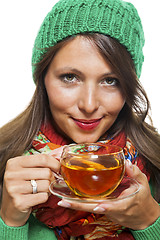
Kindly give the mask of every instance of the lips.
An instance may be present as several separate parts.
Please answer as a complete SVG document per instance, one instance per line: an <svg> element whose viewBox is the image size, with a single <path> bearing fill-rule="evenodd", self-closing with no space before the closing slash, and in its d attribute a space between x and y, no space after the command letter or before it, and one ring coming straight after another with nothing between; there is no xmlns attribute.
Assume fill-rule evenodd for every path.
<svg viewBox="0 0 160 240"><path fill-rule="evenodd" d="M72 118L77 126L83 130L88 131L95 129L99 124L102 118L94 119L87 120L83 119L76 119Z"/></svg>

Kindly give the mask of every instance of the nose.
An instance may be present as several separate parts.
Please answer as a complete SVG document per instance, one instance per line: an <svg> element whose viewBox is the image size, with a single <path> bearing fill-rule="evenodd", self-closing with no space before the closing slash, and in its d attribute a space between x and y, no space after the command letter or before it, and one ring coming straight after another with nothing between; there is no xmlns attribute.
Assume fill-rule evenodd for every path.
<svg viewBox="0 0 160 240"><path fill-rule="evenodd" d="M82 88L80 93L79 102L79 108L80 110L85 112L89 114L93 113L97 110L99 106L98 95L98 91L97 86L91 83L92 84L85 84Z"/></svg>

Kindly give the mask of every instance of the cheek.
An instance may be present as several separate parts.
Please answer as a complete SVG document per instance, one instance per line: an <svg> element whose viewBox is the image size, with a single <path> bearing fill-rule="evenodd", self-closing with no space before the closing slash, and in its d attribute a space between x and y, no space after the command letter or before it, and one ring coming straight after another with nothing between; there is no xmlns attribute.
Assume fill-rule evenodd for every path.
<svg viewBox="0 0 160 240"><path fill-rule="evenodd" d="M49 100L49 105L50 103L51 112L52 110L59 111L64 111L73 106L75 101L76 100L72 97L72 95L67 89L66 91L60 88L57 87L53 88L52 86L52 91L47 91Z"/></svg>
<svg viewBox="0 0 160 240"><path fill-rule="evenodd" d="M50 108L51 111L53 116L55 117L57 114L59 118L61 113L66 113L68 110L69 109L74 107L76 101L76 97L74 97L78 95L75 92L75 90L69 89L68 88L63 86L61 82L56 79L50 72L48 72L45 78L45 85L48 97Z"/></svg>
<svg viewBox="0 0 160 240"><path fill-rule="evenodd" d="M107 108L107 112L113 115L118 115L121 110L123 107L125 103L125 99L120 92L117 92L119 93L113 94L107 99L106 104Z"/></svg>

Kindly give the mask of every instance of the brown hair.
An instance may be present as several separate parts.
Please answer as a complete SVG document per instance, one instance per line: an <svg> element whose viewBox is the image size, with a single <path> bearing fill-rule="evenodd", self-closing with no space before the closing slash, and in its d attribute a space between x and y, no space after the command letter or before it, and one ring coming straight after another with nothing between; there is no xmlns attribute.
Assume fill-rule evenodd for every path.
<svg viewBox="0 0 160 240"><path fill-rule="evenodd" d="M160 136L153 127L145 122L145 119L148 114L149 107L149 102L147 96L136 75L134 65L130 55L124 46L123 46L111 37L96 33L92 34L80 34L90 40L108 63L109 62L118 77L120 88L125 97L126 102L117 119L113 125L108 131L112 137L114 136L123 130L133 143L139 152L144 158L146 163L146 167L151 176L154 185L156 189L156 199L160 199L160 192L159 188L160 182ZM48 67L58 50L74 38L73 36L60 42L53 47L49 48L41 61L36 65L36 69L34 73L34 78L36 85L36 90L31 102L25 111L12 121L4 126L0 130L0 182L3 183L3 177L7 160L16 156L22 155L24 151L30 147L33 138L39 129L42 123L45 123L51 116L46 90L44 84L44 78L47 71Z"/></svg>

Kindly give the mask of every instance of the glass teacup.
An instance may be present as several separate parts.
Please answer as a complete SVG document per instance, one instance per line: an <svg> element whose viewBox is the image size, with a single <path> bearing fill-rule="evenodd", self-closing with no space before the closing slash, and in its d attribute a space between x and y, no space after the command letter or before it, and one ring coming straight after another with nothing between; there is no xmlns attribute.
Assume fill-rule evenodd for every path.
<svg viewBox="0 0 160 240"><path fill-rule="evenodd" d="M82 197L97 198L107 196L113 192L117 188L121 181L124 175L125 169L125 159L123 149L118 146L98 143L87 143L83 144L72 144L64 147L61 159L61 173L66 183L71 190L75 194Z"/></svg>

